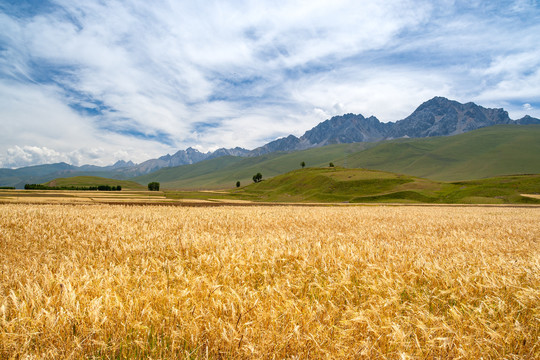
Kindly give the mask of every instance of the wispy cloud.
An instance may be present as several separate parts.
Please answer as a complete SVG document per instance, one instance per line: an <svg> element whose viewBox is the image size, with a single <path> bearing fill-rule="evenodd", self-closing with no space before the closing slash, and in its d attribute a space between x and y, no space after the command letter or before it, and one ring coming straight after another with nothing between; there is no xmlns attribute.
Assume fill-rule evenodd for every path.
<svg viewBox="0 0 540 360"><path fill-rule="evenodd" d="M526 113L539 117L540 69L540 7L537 1L374 1L325 0L313 1L155 1L134 0L98 2L75 0L0 2L0 166L20 166L43 162L66 161L81 163L109 164L119 159L141 161L190 146L203 150L236 146L253 148L277 137L292 133L298 135L330 116L350 112L374 115L384 121L395 121L408 115L420 103L438 94L462 101L476 101L485 106L506 107L515 118Z"/></svg>

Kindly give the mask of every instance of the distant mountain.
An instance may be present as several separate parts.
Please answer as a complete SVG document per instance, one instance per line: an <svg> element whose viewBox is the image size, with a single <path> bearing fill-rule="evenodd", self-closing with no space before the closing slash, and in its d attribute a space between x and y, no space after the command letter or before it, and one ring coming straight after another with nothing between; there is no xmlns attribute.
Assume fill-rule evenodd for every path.
<svg viewBox="0 0 540 360"><path fill-rule="evenodd" d="M92 165L74 166L63 162L59 163L33 166L16 169L0 169L0 186L13 186L19 188L23 188L25 184L37 184L46 182L56 178L64 178L76 176L96 176L113 178L118 179L125 179L128 177L122 173L125 169L135 165L131 162L122 161L110 166L101 167Z"/></svg>
<svg viewBox="0 0 540 360"><path fill-rule="evenodd" d="M23 188L25 183L41 183L68 173L77 168L64 162L60 163L40 165L25 167L17 169L0 169L0 186L12 186L20 188Z"/></svg>
<svg viewBox="0 0 540 360"><path fill-rule="evenodd" d="M455 135L484 127L505 124L512 124L513 122L509 117L507 112L502 109L486 109L471 102L464 104L441 97L436 97L419 106L410 116L393 124L390 128L386 138L412 137L417 138L422 137Z"/></svg>
<svg viewBox="0 0 540 360"><path fill-rule="evenodd" d="M123 160L119 160L114 164L109 166L99 167L101 166L89 165L83 165L79 167L72 167L72 170L79 171L106 171L123 169L130 168L136 166L131 160L127 162Z"/></svg>
<svg viewBox="0 0 540 360"><path fill-rule="evenodd" d="M471 102L464 104L442 97L435 97L420 105L410 116L396 122L383 123L373 116L366 118L362 115L348 114L337 116L320 123L300 137L292 135L272 141L251 151L238 147L231 149L222 148L212 152L203 153L193 148L178 151L173 155L165 155L156 159L151 159L138 164L131 162L120 161L110 166L103 167L88 165L77 167L65 163L35 166L18 169L0 169L0 186L13 186L22 187L26 183L35 183L48 181L55 178L81 175L125 179L151 173L160 169L198 163L202 161L226 156L245 157L253 157L276 152L289 152L320 147L332 144L343 144L363 142L377 142L382 140L402 138L417 138L454 135L489 126L504 124L516 124L521 125L540 124L540 120L529 116L513 121L504 109L495 109L485 108Z"/></svg>
<svg viewBox="0 0 540 360"><path fill-rule="evenodd" d="M512 120L504 109L495 109L485 108L471 102L464 104L441 97L436 97L422 104L410 115L406 118L393 123L382 123L374 116L366 118L361 115L349 114L334 117L319 124L299 138L292 135L274 141L252 151L249 156L256 156L277 151L294 151L333 144L363 142L375 142L387 139L402 138L419 138L435 136L447 136L460 134L483 127L506 124L517 124L521 125L540 124L540 120L529 116L516 120Z"/></svg>
<svg viewBox="0 0 540 360"><path fill-rule="evenodd" d="M314 128L308 131L301 137L301 141L309 144L309 147L318 147L332 144L361 142L370 142L383 140L392 124L388 123L381 123L377 118L373 116L365 119L362 115L346 114L342 116L336 116L319 124Z"/></svg>
<svg viewBox="0 0 540 360"><path fill-rule="evenodd" d="M386 138L386 134L391 125L390 123L382 123L374 116L365 119L362 115L348 114L340 116L336 116L319 124L315 127L305 133L300 138L290 135L286 138L278 139L261 147L255 149L250 152L248 156L257 156L277 151L292 151L301 150L333 144L363 142L373 142L382 140Z"/></svg>
<svg viewBox="0 0 540 360"><path fill-rule="evenodd" d="M526 115L526 116L520 119L515 121L517 123L515 124L523 125L527 125L540 124L540 119L534 118L528 115Z"/></svg>
<svg viewBox="0 0 540 360"><path fill-rule="evenodd" d="M172 155L168 154L157 159L150 159L140 164L131 166L122 170L122 175L132 177L150 173L158 170L162 168L193 164L205 160L225 156L239 156L241 157L249 155L250 151L242 148L237 147L233 149L228 149L222 148L212 152L203 153L190 147L188 149L179 151Z"/></svg>

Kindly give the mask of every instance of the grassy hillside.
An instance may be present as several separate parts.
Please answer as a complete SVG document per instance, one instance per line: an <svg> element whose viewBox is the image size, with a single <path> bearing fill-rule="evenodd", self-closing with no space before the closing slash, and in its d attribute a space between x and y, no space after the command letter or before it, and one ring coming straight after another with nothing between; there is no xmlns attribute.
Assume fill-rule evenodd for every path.
<svg viewBox="0 0 540 360"><path fill-rule="evenodd" d="M308 167L314 166L318 167L325 166L335 159L343 158L347 154L364 150L375 145L375 143L358 143L343 145L334 145L290 153L274 153L256 157L244 158L230 156L213 159L190 165L162 169L150 174L131 179L143 184L153 181L159 181L163 189L225 189L234 187L237 180L241 182L243 186L252 182L252 176L260 171L265 179L294 170L299 168L302 161L306 162Z"/></svg>
<svg viewBox="0 0 540 360"><path fill-rule="evenodd" d="M320 167L299 169L256 183L226 191L210 192L169 191L164 194L170 199L233 200L242 200L266 202L369 203L419 203L480 204L518 204L523 203L540 204L540 199L522 196L522 194L540 195L540 175L521 175L497 177L479 180L452 182L440 182L406 175L374 170L336 167ZM122 186L123 190L146 190L145 186L128 181L86 176L84 177L62 178L44 184L49 186L84 187L101 185Z"/></svg>
<svg viewBox="0 0 540 360"><path fill-rule="evenodd" d="M540 200L521 196L521 194L540 194L540 175L505 176L480 180L455 182L451 183L439 182L415 177L386 172L362 169L326 168L313 168L296 170L285 174L220 195L220 197L259 201L288 202L348 202L353 203L376 202L405 203L481 203L485 204L530 203L540 204ZM170 197L181 196L181 193L170 193ZM216 194L206 194L211 199Z"/></svg>
<svg viewBox="0 0 540 360"><path fill-rule="evenodd" d="M540 173L540 125L518 126L514 125L506 125L483 128L456 136L400 140L385 142L364 151L358 152L347 157L348 166L375 169L403 173L435 180L447 181L468 180L504 175ZM342 163L346 160L342 159L337 162Z"/></svg>
<svg viewBox="0 0 540 360"><path fill-rule="evenodd" d="M120 185L123 190L146 190L146 186L140 184L132 181L112 179L100 177L90 176L76 176L78 177L63 178L59 178L48 182L43 185L54 187L68 187L72 186L77 187L86 187L104 185L116 186Z"/></svg>
<svg viewBox="0 0 540 360"><path fill-rule="evenodd" d="M469 180L503 175L540 173L540 125L519 126L509 125L485 128L454 136L417 139L402 139L373 143L340 144L290 153L276 153L250 158L224 157L201 162L196 164L162 169L154 173L132 179L144 185L152 181L159 181L164 189L222 189L233 188L238 180L244 185L251 183L252 176L260 171L266 179L300 168L300 162L305 161L308 167L325 167L331 161L337 165L350 168L366 168L394 172L443 181Z"/></svg>
<svg viewBox="0 0 540 360"><path fill-rule="evenodd" d="M260 200L271 201L282 201L347 202L353 201L356 197L389 192L408 184L414 184L417 180L412 177L385 172L360 169L330 168L307 168L293 171L256 184L250 185L237 192L252 196ZM426 189L430 181L425 185Z"/></svg>
<svg viewBox="0 0 540 360"><path fill-rule="evenodd" d="M300 202L393 203L476 204L540 204L540 200L522 196L522 194L540 194L540 175L505 176L479 180L455 182L439 182L421 178L380 171L361 169L327 168L309 168L297 170L237 189L221 192L202 192L170 191L166 193L167 197L176 199L237 200L284 202Z"/></svg>

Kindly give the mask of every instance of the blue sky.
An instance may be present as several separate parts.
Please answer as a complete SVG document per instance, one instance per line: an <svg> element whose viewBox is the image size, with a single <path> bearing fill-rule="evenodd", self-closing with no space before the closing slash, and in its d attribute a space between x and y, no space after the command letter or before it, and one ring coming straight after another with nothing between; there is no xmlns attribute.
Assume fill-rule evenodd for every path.
<svg viewBox="0 0 540 360"><path fill-rule="evenodd" d="M119 160L139 162L192 146L202 151L239 146L250 149L291 133L298 136L325 119L349 112L376 117L385 122L404 118L423 102L435 96L443 96L463 102L473 101L485 107L504 107L515 120L527 114L540 118L540 1L386 1L382 0L282 1L236 1L124 0L120 1L62 0L0 0L0 167L16 167L62 161L78 165L85 164L107 165Z"/></svg>

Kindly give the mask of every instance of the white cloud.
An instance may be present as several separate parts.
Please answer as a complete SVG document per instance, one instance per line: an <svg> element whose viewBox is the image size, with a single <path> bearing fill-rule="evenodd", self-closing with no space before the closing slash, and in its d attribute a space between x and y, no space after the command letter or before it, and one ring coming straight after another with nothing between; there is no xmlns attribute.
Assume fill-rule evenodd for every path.
<svg viewBox="0 0 540 360"><path fill-rule="evenodd" d="M170 151L169 147L148 140L136 139L105 131L101 131L93 126L91 120L81 116L64 103L58 89L53 86L44 87L33 84L0 83L0 108L2 112L0 124L0 132L2 140L0 144L0 167L17 167L40 164L46 162L66 162L76 165L87 163L106 165L121 159L132 159L139 162L159 155L166 151ZM127 152L130 157L122 157Z"/></svg>
<svg viewBox="0 0 540 360"><path fill-rule="evenodd" d="M527 109L515 104L534 104L540 90L539 21L540 10L527 0L503 4L484 1L363 1L343 0L323 1L173 1L115 0L104 2L56 0L57 9L32 16L15 16L0 10L0 165L55 159L76 163L109 164L119 159L141 161L190 146L203 150L236 146L254 148L273 138L293 134L298 135L331 116L351 112L377 116L381 121L395 121L408 115L422 102L436 95L449 97L461 101L476 101L485 106L506 107L514 118L526 111L539 118L538 106ZM44 157L30 155L33 148L48 149L54 152ZM13 152L14 162L8 159L8 149L21 149Z"/></svg>
<svg viewBox="0 0 540 360"><path fill-rule="evenodd" d="M22 147L16 146L7 150L7 157L3 165L9 167L14 167L46 163L52 163L66 161L67 157L51 149L45 147L27 146Z"/></svg>

